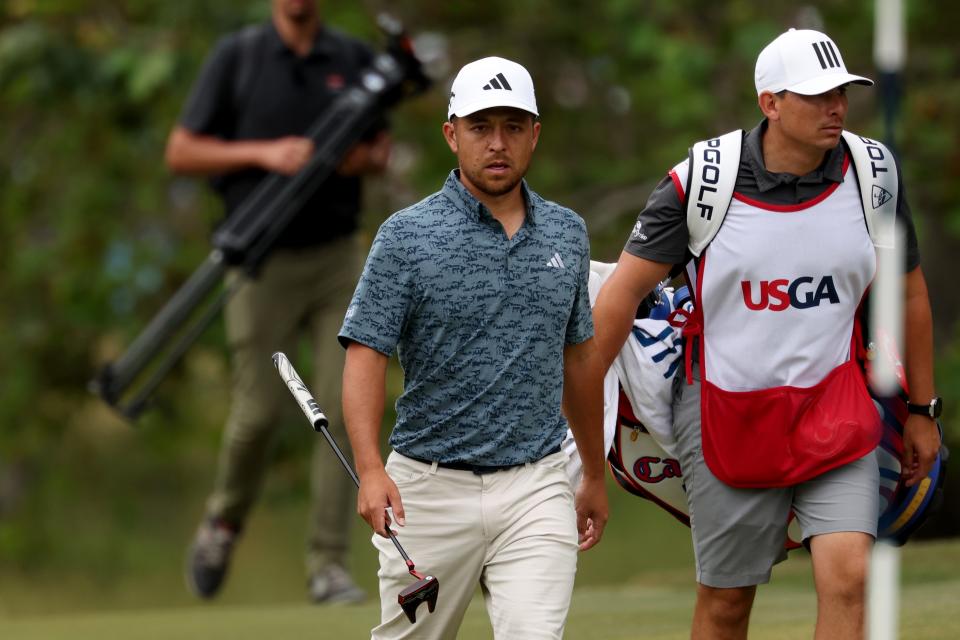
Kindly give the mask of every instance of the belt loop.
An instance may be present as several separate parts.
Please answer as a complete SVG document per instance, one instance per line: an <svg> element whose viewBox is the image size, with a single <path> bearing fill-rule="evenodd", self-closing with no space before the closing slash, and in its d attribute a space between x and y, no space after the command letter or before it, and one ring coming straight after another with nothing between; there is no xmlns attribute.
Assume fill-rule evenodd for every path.
<svg viewBox="0 0 960 640"><path fill-rule="evenodd" d="M437 461L433 461L430 468L429 473L434 476L437 472L438 467L439 463Z"/></svg>

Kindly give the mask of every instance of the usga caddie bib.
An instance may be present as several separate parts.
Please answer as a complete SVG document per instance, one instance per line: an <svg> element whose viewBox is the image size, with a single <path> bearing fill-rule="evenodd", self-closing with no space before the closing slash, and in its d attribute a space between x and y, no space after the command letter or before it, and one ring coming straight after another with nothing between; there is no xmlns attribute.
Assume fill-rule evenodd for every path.
<svg viewBox="0 0 960 640"><path fill-rule="evenodd" d="M700 255L695 281L696 311L684 334L700 334L699 364L702 388L702 440L705 459L712 472L725 483L738 487L772 487L793 485L864 456L876 447L880 434L880 421L857 362L852 358L859 334L854 325L859 306L876 270L876 254L865 224L857 182L846 158L843 182L832 186L817 198L799 205L769 205L734 194L719 230Z"/></svg>

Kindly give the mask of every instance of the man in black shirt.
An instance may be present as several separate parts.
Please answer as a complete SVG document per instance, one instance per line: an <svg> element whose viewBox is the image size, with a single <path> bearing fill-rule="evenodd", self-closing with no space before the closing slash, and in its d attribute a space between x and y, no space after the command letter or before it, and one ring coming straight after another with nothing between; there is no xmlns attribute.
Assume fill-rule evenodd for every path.
<svg viewBox="0 0 960 640"><path fill-rule="evenodd" d="M683 334L696 336L697 366L690 366L675 395L673 423L691 518L698 583L692 638L745 638L757 584L768 582L773 564L782 560L788 515L793 509L811 554L818 597L817 637L850 638L863 636L864 582L869 553L877 529L878 469L869 437L853 448L846 445L850 432L871 431L877 419L853 358L854 316L876 269L876 254L864 221L858 182L871 177L855 175L842 135L847 108L846 85L873 83L847 72L836 45L823 33L790 29L767 46L757 58L755 81L763 122L742 137L742 151L733 195L716 235L705 248L694 245L685 199L703 197L686 179L690 163L679 163L654 191L640 215L613 274L601 290L594 311L598 347L605 365L611 363L629 333L638 304L676 265L690 261L687 274L698 305ZM909 486L925 478L936 458L940 440L935 423L931 311L907 204L900 184L896 215L906 228L905 366L912 403L931 407L926 415L911 414L904 427L903 479ZM794 457L815 472L776 477L794 441L792 427L812 433L815 442ZM821 283L799 300L796 291L812 282ZM837 394L835 380L852 381ZM718 138L710 156L719 165ZM758 441L772 444L761 451Z"/></svg>
<svg viewBox="0 0 960 640"><path fill-rule="evenodd" d="M187 579L197 596L215 596L225 578L231 552L263 481L270 442L288 399L272 368L271 354L279 350L294 351L303 333L312 340L316 366L315 390L330 420L331 431L343 433L339 393L343 356L335 338L364 258L355 236L361 204L361 176L385 169L391 144L384 124L380 123L346 154L338 168L309 199L278 240L255 280L236 270L228 273L228 281L242 283L224 312L233 361L232 405L222 444L215 486L188 557ZM175 173L209 175L230 216L268 172L294 176L310 159L315 147L304 134L314 121L343 90L358 83L360 71L372 61L372 51L362 43L325 25L313 0L272 0L272 21L224 37L209 56L167 144L166 162ZM310 596L315 602L356 602L365 597L344 569L350 524L355 506L355 489L330 452L319 443L314 452L311 484L313 499L307 561Z"/></svg>

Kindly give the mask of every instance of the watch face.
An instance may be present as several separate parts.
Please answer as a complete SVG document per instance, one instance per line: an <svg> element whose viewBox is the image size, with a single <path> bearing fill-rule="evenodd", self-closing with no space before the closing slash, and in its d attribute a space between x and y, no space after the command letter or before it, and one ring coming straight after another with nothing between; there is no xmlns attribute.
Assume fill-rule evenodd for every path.
<svg viewBox="0 0 960 640"><path fill-rule="evenodd" d="M941 397L936 397L931 401L930 408L930 413L931 417L935 418L939 418L941 416L942 410L943 401Z"/></svg>

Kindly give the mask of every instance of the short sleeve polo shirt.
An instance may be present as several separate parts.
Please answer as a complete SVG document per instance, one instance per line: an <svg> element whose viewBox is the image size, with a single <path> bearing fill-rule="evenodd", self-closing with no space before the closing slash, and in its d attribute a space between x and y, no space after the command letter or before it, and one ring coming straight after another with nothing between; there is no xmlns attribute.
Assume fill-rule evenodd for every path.
<svg viewBox="0 0 960 640"><path fill-rule="evenodd" d="M587 290L590 255L585 223L573 211L543 199L522 183L527 208L525 222L511 239L497 220L461 183L457 170L451 173L441 191L390 217L378 231L340 333L341 343L356 341L389 356L396 348L404 374L404 390L397 402L397 421L389 442L396 451L416 458L483 465L519 464L539 459L557 447L565 435L566 422L561 413L564 345L581 343L594 335Z"/></svg>

